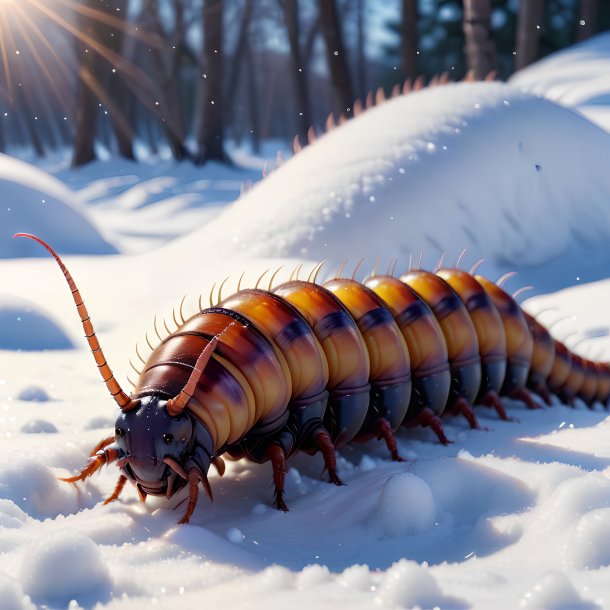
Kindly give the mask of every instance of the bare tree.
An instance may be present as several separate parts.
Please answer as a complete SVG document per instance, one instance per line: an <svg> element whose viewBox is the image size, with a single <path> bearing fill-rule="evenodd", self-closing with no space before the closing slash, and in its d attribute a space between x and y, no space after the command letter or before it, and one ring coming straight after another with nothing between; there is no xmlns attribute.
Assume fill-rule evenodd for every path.
<svg viewBox="0 0 610 610"><path fill-rule="evenodd" d="M464 0L464 18L463 25L465 37L465 48L469 70L473 71L475 79L482 80L496 68L496 55L494 42L491 29L491 0Z"/></svg>
<svg viewBox="0 0 610 610"><path fill-rule="evenodd" d="M88 163L96 159L94 145L98 108L95 92L100 61L95 49L76 39L76 52L79 66L78 71L79 82L76 105L75 120L75 133L72 163L74 168ZM101 23L84 13L79 12L77 18L81 32L92 39L101 40ZM83 5L88 8L95 8L96 0L84 0Z"/></svg>
<svg viewBox="0 0 610 610"><path fill-rule="evenodd" d="M340 110L342 114L351 115L354 99L353 86L347 63L341 27L337 9L336 0L319 0L318 4L319 8L321 30L326 44L326 55L333 87Z"/></svg>
<svg viewBox="0 0 610 610"><path fill-rule="evenodd" d="M419 75L417 58L418 42L418 0L402 0L402 22L401 27L402 49L402 69L405 78L414 79Z"/></svg>
<svg viewBox="0 0 610 610"><path fill-rule="evenodd" d="M224 134L223 115L223 94L222 90L223 78L222 54L223 46L223 0L204 0L203 13L203 31L204 41L202 63L202 67L205 77L202 81L201 104L201 117L198 136L198 150L196 161L199 165L212 160L228 162L230 158L225 154L223 139Z"/></svg>
<svg viewBox="0 0 610 610"><path fill-rule="evenodd" d="M515 70L518 70L534 62L538 57L538 53L539 41L544 9L544 0L522 0L519 4L519 8L517 28L517 39L515 65Z"/></svg>
<svg viewBox="0 0 610 610"><path fill-rule="evenodd" d="M311 117L310 97L308 83L308 69L301 50L300 33L300 24L298 4L297 0L281 0L281 4L287 29L288 37L290 46L292 69L294 77L294 81L297 107L297 117L298 133L301 140L306 142L307 136L307 132L312 124Z"/></svg>
<svg viewBox="0 0 610 610"><path fill-rule="evenodd" d="M577 27L576 40L581 41L586 39L596 33L598 24L599 14L599 0L580 0L579 23Z"/></svg>

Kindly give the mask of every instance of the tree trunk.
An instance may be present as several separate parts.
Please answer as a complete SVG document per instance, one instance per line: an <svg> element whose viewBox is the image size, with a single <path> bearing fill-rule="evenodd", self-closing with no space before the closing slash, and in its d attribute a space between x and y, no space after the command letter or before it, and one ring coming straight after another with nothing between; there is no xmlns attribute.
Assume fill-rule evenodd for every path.
<svg viewBox="0 0 610 610"><path fill-rule="evenodd" d="M256 71L252 57L252 50L249 39L246 40L246 57L248 77L248 97L249 103L252 149L255 154L260 153L260 122L257 85L255 77Z"/></svg>
<svg viewBox="0 0 610 610"><path fill-rule="evenodd" d="M519 10L517 28L517 39L515 65L515 70L518 70L534 62L538 57L538 50L540 33L542 25L544 6L544 0L522 0L519 5Z"/></svg>
<svg viewBox="0 0 610 610"><path fill-rule="evenodd" d="M581 0L580 2L579 21L577 27L576 40L579 42L584 40L590 37L597 32L599 13L599 0Z"/></svg>
<svg viewBox="0 0 610 610"><path fill-rule="evenodd" d="M202 63L206 78L202 79L201 112L201 119L198 137L198 153L195 162L202 164L211 160L226 162L230 161L224 150L223 135L222 56L223 28L223 0L204 0L203 17L203 25L204 43Z"/></svg>
<svg viewBox="0 0 610 610"><path fill-rule="evenodd" d="M290 47L292 67L294 76L295 94L297 106L297 121L299 138L304 142L307 140L307 132L312 124L311 120L310 99L306 67L302 57L300 41L300 25L297 0L284 0L282 3Z"/></svg>
<svg viewBox="0 0 610 610"><path fill-rule="evenodd" d="M496 68L496 61L495 45L491 29L491 0L464 0L464 20L463 25L465 37L465 50L467 58L468 69L472 71L476 80L482 80Z"/></svg>
<svg viewBox="0 0 610 610"><path fill-rule="evenodd" d="M360 97L364 99L368 93L367 89L366 68L366 55L365 51L366 43L365 13L366 9L366 0L357 0L357 50L357 62L356 66L357 78L357 85Z"/></svg>
<svg viewBox="0 0 610 610"><path fill-rule="evenodd" d="M354 98L353 87L347 63L345 49L337 9L336 0L319 0L320 25L325 40L327 51L326 55L332 84L341 114L351 115Z"/></svg>
<svg viewBox="0 0 610 610"><path fill-rule="evenodd" d="M112 126L116 137L119 155L124 158L134 160L133 145L133 123L130 119L130 115L133 108L133 97L120 71L119 65L119 73L112 73L108 85L109 97L113 100L115 109L110 115ZM116 29L110 39L108 47L126 61L123 53L124 33L122 29ZM110 7L115 13L121 16L127 16L127 0L114 0ZM116 115L117 111L122 113L121 121Z"/></svg>
<svg viewBox="0 0 610 610"><path fill-rule="evenodd" d="M418 57L417 53L418 47L418 0L402 0L402 22L401 26L402 46L402 66L404 77L413 80L419 75L418 68Z"/></svg>
<svg viewBox="0 0 610 610"><path fill-rule="evenodd" d="M226 94L227 115L230 115L233 107L240 75L244 52L248 41L250 20L251 21L253 7L252 0L245 0L245 4L236 46L231 63Z"/></svg>

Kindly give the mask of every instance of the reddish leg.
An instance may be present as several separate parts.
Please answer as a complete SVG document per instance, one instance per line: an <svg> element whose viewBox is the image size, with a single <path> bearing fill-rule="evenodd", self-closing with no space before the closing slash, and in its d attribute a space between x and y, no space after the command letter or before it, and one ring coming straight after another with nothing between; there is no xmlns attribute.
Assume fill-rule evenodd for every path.
<svg viewBox="0 0 610 610"><path fill-rule="evenodd" d="M552 400L550 390L546 384L540 384L535 390L536 392L543 400L548 406L552 406Z"/></svg>
<svg viewBox="0 0 610 610"><path fill-rule="evenodd" d="M88 465L82 469L78 475L72 477L60 478L58 479L70 483L75 483L79 481L83 481L97 471L105 464L109 464L115 461L118 457L116 451L112 450L108 450L103 453L98 454L90 460Z"/></svg>
<svg viewBox="0 0 610 610"><path fill-rule="evenodd" d="M389 423L388 420L382 417L377 420L375 426L375 432L378 440L384 439L387 447L391 454L392 460L400 462L406 461L398 454L396 439Z"/></svg>
<svg viewBox="0 0 610 610"><path fill-rule="evenodd" d="M445 446L453 442L447 438L444 432L442 424L440 419L430 408L426 407L421 412L421 413L407 424L408 428L419 426L425 427L429 426L435 433L441 443Z"/></svg>
<svg viewBox="0 0 610 610"><path fill-rule="evenodd" d="M115 437L114 436L110 436L100 441L91 451L89 455L92 457L96 455L98 451L102 450L103 449L107 446L111 444L115 441Z"/></svg>
<svg viewBox="0 0 610 610"><path fill-rule="evenodd" d="M507 414L501 402L500 397L495 391L490 390L486 393L482 399L481 404L488 407L495 409L500 419L506 421L511 421L515 422L518 421L516 418L510 417Z"/></svg>
<svg viewBox="0 0 610 610"><path fill-rule="evenodd" d="M459 397L455 402L450 409L451 414L456 415L462 415L466 418L470 425L472 429L481 429L479 425L473 410L471 406L468 402L464 397Z"/></svg>
<svg viewBox="0 0 610 610"><path fill-rule="evenodd" d="M525 403L528 409L540 409L542 408L533 398L531 394L527 389L523 388L517 388L510 392L509 397L514 399L519 400Z"/></svg>
<svg viewBox="0 0 610 610"><path fill-rule="evenodd" d="M114 490L112 494L103 502L104 506L118 499L127 481L127 477L121 474L119 477Z"/></svg>
<svg viewBox="0 0 610 610"><path fill-rule="evenodd" d="M284 493L284 487L286 471L286 460L284 450L278 445L273 445L267 450L266 457L272 462L273 472L273 476L275 488L275 500L276 508L285 512L289 510L283 499Z"/></svg>
<svg viewBox="0 0 610 610"><path fill-rule="evenodd" d="M338 486L343 485L343 483L336 473L336 462L335 449L328 432L324 429L320 429L315 435L315 440L323 456L326 469L328 470L330 481L334 483Z"/></svg>

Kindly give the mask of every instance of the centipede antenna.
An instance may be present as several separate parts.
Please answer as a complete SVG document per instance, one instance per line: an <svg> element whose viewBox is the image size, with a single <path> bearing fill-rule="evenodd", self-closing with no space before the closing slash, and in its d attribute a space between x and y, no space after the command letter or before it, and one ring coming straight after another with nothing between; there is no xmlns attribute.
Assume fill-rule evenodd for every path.
<svg viewBox="0 0 610 610"><path fill-rule="evenodd" d="M268 291L271 292L274 279L275 279L279 272L283 267L283 265L280 265L272 275L268 286Z"/></svg>
<svg viewBox="0 0 610 610"><path fill-rule="evenodd" d="M135 348L136 354L140 360L143 364L146 364L146 362L139 352L139 346L136 342Z"/></svg>
<svg viewBox="0 0 610 610"><path fill-rule="evenodd" d="M129 359L129 363L132 368L138 375L139 377L141 374L141 372L136 368L131 359Z"/></svg>
<svg viewBox="0 0 610 610"><path fill-rule="evenodd" d="M303 147L302 146L298 135L295 135L293 142L292 149L293 147L293 153L296 154L301 151Z"/></svg>
<svg viewBox="0 0 610 610"><path fill-rule="evenodd" d="M374 106L374 100L372 91L368 91L365 101L365 107L368 109Z"/></svg>
<svg viewBox="0 0 610 610"><path fill-rule="evenodd" d="M456 268L459 269L460 264L463 257L466 254L467 250L466 248L462 250L456 262Z"/></svg>
<svg viewBox="0 0 610 610"><path fill-rule="evenodd" d="M225 284L230 278L230 276L227 276L220 285L219 287L217 304L221 302L222 302L222 290Z"/></svg>
<svg viewBox="0 0 610 610"><path fill-rule="evenodd" d="M155 332L160 341L164 341L163 340L158 330L157 325L157 316L155 315L154 317L153 324Z"/></svg>
<svg viewBox="0 0 610 610"><path fill-rule="evenodd" d="M433 270L433 273L436 273L442 266L443 265L446 254L444 251L440 258Z"/></svg>
<svg viewBox="0 0 610 610"><path fill-rule="evenodd" d="M170 329L169 330L165 317L163 321L164 325L164 326L168 334L168 335L172 334L172 330L171 332Z"/></svg>
<svg viewBox="0 0 610 610"><path fill-rule="evenodd" d="M511 295L513 299L516 299L517 297L525 292L535 289L533 285L526 285L528 286L524 286L517 290Z"/></svg>
<svg viewBox="0 0 610 610"><path fill-rule="evenodd" d="M188 295L184 295L181 301L179 308L179 314L183 325L185 322L185 321L183 313L183 308L185 300L187 296Z"/></svg>
<svg viewBox="0 0 610 610"><path fill-rule="evenodd" d="M153 352L155 348L153 346L148 336L148 334L146 331L145 335L145 339L149 347Z"/></svg>
<svg viewBox="0 0 610 610"><path fill-rule="evenodd" d="M338 269L336 274L335 275L334 279L339 279L348 261L348 259L345 259Z"/></svg>
<svg viewBox="0 0 610 610"><path fill-rule="evenodd" d="M355 280L356 275L358 271L365 259L366 258L362 258L357 264L352 274L351 279L351 280Z"/></svg>
<svg viewBox="0 0 610 610"><path fill-rule="evenodd" d="M377 275L379 266L381 262L381 256L378 256L377 258L374 266L371 273L371 277L375 277Z"/></svg>
<svg viewBox="0 0 610 610"><path fill-rule="evenodd" d="M321 269L326 262L326 260L324 260L320 263L319 263L318 267L313 277L312 283L316 283L318 275Z"/></svg>
<svg viewBox="0 0 610 610"><path fill-rule="evenodd" d="M210 307L214 307L213 298L213 294L216 284L216 282L214 282L210 291L209 297L209 301Z"/></svg>
<svg viewBox="0 0 610 610"><path fill-rule="evenodd" d="M501 287L507 280L516 275L517 275L517 271L510 271L501 276L496 282L496 286Z"/></svg>
<svg viewBox="0 0 610 610"><path fill-rule="evenodd" d="M237 288L238 293L241 289L241 283L244 277L246 272L245 273L245 269L241 274L238 281Z"/></svg>
<svg viewBox="0 0 610 610"><path fill-rule="evenodd" d="M259 277L255 284L255 289L258 289L260 283L263 277L268 273L269 269L266 269Z"/></svg>
<svg viewBox="0 0 610 610"><path fill-rule="evenodd" d="M474 275L478 269L484 262L484 260L486 259L482 258L475 262L475 263L469 272L470 275Z"/></svg>

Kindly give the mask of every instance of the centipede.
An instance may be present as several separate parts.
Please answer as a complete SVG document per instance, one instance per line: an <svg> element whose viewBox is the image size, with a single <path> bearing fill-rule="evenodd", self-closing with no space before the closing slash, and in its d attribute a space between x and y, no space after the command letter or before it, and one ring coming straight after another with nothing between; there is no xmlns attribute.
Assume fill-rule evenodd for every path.
<svg viewBox="0 0 610 610"><path fill-rule="evenodd" d="M91 352L104 383L119 408L114 433L100 441L90 453L90 460L77 475L61 479L71 484L84 481L105 465L116 464L120 473L114 490L104 503L116 501L129 480L143 502L150 495L171 497L184 488L189 501L180 523L188 523L195 509L201 488L212 499L208 473L212 464L222 476L226 457L272 464L275 508L287 511L284 486L287 460L296 453L321 453L330 483L343 484L337 473L336 450L358 441L384 440L392 460L401 461L395 434L400 427L429 426L443 444L450 442L443 431L442 418L462 414L473 429L479 427L473 404L495 409L499 418L509 420L501 397L519 399L530 409L552 404L552 394L568 405L579 399L591 408L597 401L607 408L610 395L610 365L578 356L524 309L497 283L476 273L477 265L469 271L437 265L433 272L411 268L397 278L393 266L383 275L374 270L364 281L342 276L342 270L322 284L316 282L322 264L313 268L306 281L293 277L273 288L274 273L267 290L258 287L241 289L213 303L185 319L181 307L175 330L163 337L154 323L159 345L147 341L152 352L143 362L132 392L127 395L114 376L98 340L87 309L72 276L55 250L38 236L18 232L14 237L28 238L41 244L54 258L67 280Z"/></svg>

